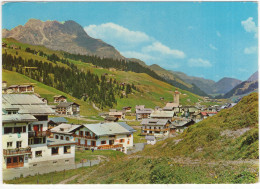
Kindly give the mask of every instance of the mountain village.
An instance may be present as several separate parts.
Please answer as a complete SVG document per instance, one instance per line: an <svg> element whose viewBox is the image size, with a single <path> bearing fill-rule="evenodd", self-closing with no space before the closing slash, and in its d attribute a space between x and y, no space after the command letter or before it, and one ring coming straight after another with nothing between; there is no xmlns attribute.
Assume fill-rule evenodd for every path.
<svg viewBox="0 0 260 189"><path fill-rule="evenodd" d="M3 7L2 47L2 179L4 184L199 184L259 183L259 135L257 41L257 2L223 2L206 2L202 3L186 2L130 2L108 2L76 2L4 2Z"/></svg>
<svg viewBox="0 0 260 189"><path fill-rule="evenodd" d="M125 107L121 110L111 109L106 113L100 113L100 116L104 118L104 121L94 124L69 124L65 117L80 117L80 107L77 103L71 102L67 102L67 98L62 95L57 95L53 96L53 102L58 105L48 105L47 99L41 98L39 94L34 93L34 85L12 85L8 87L6 81L2 82L3 87L2 92L3 97L2 118L3 161L4 179L12 179L21 175L32 175L37 174L39 169L51 166L52 169L45 170L45 173L56 170L75 169L75 150L113 150L120 151L126 154L130 154L135 147L133 137L135 130L125 122L125 115L129 114L136 117L136 120L140 121L141 135L145 137L147 144L154 145L157 140L162 140L169 137L173 137L182 132L191 125L216 114L222 109L232 107L235 103L220 106L216 105L207 107L203 106L182 106L179 101L180 92L176 89L173 93L173 101L168 103L163 107L147 108L143 105L136 105L134 112L132 114L132 107Z"/></svg>

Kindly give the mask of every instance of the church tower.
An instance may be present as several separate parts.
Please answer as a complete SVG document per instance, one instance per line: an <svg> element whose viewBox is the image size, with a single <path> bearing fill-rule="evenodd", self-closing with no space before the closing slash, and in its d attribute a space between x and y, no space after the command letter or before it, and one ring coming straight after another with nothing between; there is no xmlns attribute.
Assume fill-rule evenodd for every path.
<svg viewBox="0 0 260 189"><path fill-rule="evenodd" d="M173 98L174 102L175 103L179 106L179 91L176 89L174 93L174 100Z"/></svg>

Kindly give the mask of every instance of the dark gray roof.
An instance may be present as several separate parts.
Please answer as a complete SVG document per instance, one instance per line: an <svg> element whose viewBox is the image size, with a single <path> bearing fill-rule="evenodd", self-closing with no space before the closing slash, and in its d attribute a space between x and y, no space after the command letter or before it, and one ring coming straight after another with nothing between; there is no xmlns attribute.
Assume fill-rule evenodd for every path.
<svg viewBox="0 0 260 189"><path fill-rule="evenodd" d="M69 107L69 106L74 104L79 106L77 103L73 102L63 102L59 103L56 107L58 108L59 107Z"/></svg>
<svg viewBox="0 0 260 189"><path fill-rule="evenodd" d="M152 113L152 109L150 108L146 108L142 109L138 110L140 109L136 109L136 113L139 114L146 114L144 113L148 114L146 113L151 114Z"/></svg>
<svg viewBox="0 0 260 189"><path fill-rule="evenodd" d="M126 129L131 132L135 132L136 130L132 128L132 127L127 124L125 123L127 122L119 122L117 123Z"/></svg>
<svg viewBox="0 0 260 189"><path fill-rule="evenodd" d="M69 121L63 117L51 117L50 116L49 121L52 121L56 123L66 123Z"/></svg>

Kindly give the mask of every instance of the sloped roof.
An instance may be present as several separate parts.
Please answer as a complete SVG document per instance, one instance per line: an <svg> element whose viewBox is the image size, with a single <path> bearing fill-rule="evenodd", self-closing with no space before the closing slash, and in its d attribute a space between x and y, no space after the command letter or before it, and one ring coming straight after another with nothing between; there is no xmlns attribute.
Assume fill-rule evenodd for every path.
<svg viewBox="0 0 260 189"><path fill-rule="evenodd" d="M142 109L138 110L140 109L136 109L136 113L138 114L151 113L152 113L152 109L150 108L146 108Z"/></svg>
<svg viewBox="0 0 260 189"><path fill-rule="evenodd" d="M200 112L203 116L207 116L207 112Z"/></svg>
<svg viewBox="0 0 260 189"><path fill-rule="evenodd" d="M178 107L180 105L177 103L176 103L171 102L167 103L165 107L169 107L174 108Z"/></svg>
<svg viewBox="0 0 260 189"><path fill-rule="evenodd" d="M76 142L74 141L66 141L66 140L52 139L54 138L50 139L48 138L47 142L47 146L49 147L53 146L57 146L72 145L76 145Z"/></svg>
<svg viewBox="0 0 260 189"><path fill-rule="evenodd" d="M64 124L61 124L51 129L51 132L55 133L66 134L72 134L73 130L74 130L82 126L83 125L78 125L68 124L62 123Z"/></svg>
<svg viewBox="0 0 260 189"><path fill-rule="evenodd" d="M5 110L18 109L18 113L23 114L44 115L53 114L56 112L53 110L45 103L39 98L35 95L25 94L3 94L2 99L2 106Z"/></svg>
<svg viewBox="0 0 260 189"><path fill-rule="evenodd" d="M61 95L55 95L54 98L56 98L65 97L66 98L65 96Z"/></svg>
<svg viewBox="0 0 260 189"><path fill-rule="evenodd" d="M119 115L123 115L123 112L109 112L109 116Z"/></svg>
<svg viewBox="0 0 260 189"><path fill-rule="evenodd" d="M37 121L37 120L33 115L27 114L10 114L5 115L2 115L2 122L4 123L19 122L30 122Z"/></svg>
<svg viewBox="0 0 260 189"><path fill-rule="evenodd" d="M132 134L130 133L134 132L132 128L129 126L127 126L125 122L123 125L121 121L121 123L113 122L109 122L111 123L107 123L89 124L85 124L84 126L93 132L98 136L112 135L119 134ZM131 131L130 129L131 128Z"/></svg>
<svg viewBox="0 0 260 189"><path fill-rule="evenodd" d="M132 127L127 124L125 123L127 122L119 122L117 123L126 129L131 132L135 132L136 130L132 128Z"/></svg>
<svg viewBox="0 0 260 189"><path fill-rule="evenodd" d="M59 107L69 107L69 106L74 104L80 106L80 105L74 102L63 102L59 103L56 107L58 108Z"/></svg>
<svg viewBox="0 0 260 189"><path fill-rule="evenodd" d="M51 117L50 119L49 117L49 122L50 120L56 123L66 123L69 121L63 117Z"/></svg>
<svg viewBox="0 0 260 189"><path fill-rule="evenodd" d="M174 116L174 111L155 111L153 112L152 112L150 116L153 118L154 117L169 117L169 118Z"/></svg>
<svg viewBox="0 0 260 189"><path fill-rule="evenodd" d="M180 127L184 126L189 123L193 121L190 119L183 119L181 120L177 120L172 123L173 126L176 127Z"/></svg>
<svg viewBox="0 0 260 189"><path fill-rule="evenodd" d="M166 119L143 119L141 123L143 125L159 125L163 126L167 124L166 123L170 120Z"/></svg>

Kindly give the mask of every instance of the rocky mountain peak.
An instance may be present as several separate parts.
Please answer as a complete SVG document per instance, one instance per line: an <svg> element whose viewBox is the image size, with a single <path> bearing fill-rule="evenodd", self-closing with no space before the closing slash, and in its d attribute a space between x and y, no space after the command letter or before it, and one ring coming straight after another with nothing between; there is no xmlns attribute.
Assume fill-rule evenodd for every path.
<svg viewBox="0 0 260 189"><path fill-rule="evenodd" d="M66 21L63 23L56 21L46 21L46 22L36 19L31 19L23 26L18 26L13 29L9 31L5 29L3 31L3 38L13 38L19 41L33 45L42 45L54 50L60 50L65 51L70 53L86 55L96 55L100 57L110 58L117 59L125 59L114 47L106 43L101 40L92 38L84 31L83 27L76 22L71 20Z"/></svg>

